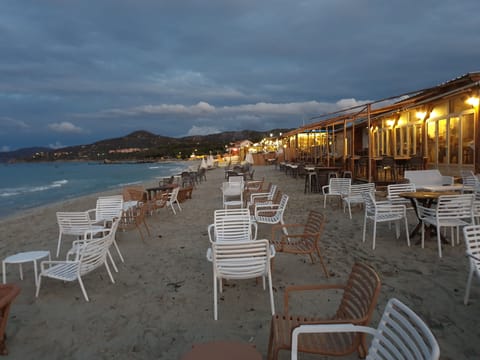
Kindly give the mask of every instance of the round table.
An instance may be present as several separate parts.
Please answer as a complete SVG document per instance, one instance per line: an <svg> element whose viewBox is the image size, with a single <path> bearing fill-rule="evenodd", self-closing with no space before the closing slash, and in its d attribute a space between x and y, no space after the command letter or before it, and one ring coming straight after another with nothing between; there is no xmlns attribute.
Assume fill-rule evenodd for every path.
<svg viewBox="0 0 480 360"><path fill-rule="evenodd" d="M6 284L6 264L19 264L20 275L20 279L23 280L23 273L22 264L28 262L33 262L35 279L35 286L38 282L37 267L37 260L48 257L49 260L51 260L50 251L29 251L27 252L21 252L14 255L9 256L3 260L2 264L3 278L3 283Z"/></svg>
<svg viewBox="0 0 480 360"><path fill-rule="evenodd" d="M253 344L231 341L216 341L212 342L198 344L194 344L191 350L180 359L182 360L227 360L262 360L262 356L255 348Z"/></svg>

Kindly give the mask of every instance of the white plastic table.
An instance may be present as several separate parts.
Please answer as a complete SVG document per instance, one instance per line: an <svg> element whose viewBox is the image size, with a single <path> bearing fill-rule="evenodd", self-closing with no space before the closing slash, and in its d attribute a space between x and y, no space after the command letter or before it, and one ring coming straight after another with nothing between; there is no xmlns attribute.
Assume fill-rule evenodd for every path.
<svg viewBox="0 0 480 360"><path fill-rule="evenodd" d="M49 261L51 258L50 251L30 251L26 252L22 252L9 256L3 260L2 264L3 278L3 283L6 284L6 264L19 264L20 278L23 281L23 272L22 265L23 263L32 262L34 267L35 285L37 286L38 281L37 268L37 260L48 257Z"/></svg>

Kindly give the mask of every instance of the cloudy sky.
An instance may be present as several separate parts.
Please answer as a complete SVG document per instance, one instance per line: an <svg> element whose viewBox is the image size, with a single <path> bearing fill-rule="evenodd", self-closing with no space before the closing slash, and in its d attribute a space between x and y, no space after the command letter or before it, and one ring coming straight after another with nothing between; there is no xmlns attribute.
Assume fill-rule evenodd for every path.
<svg viewBox="0 0 480 360"><path fill-rule="evenodd" d="M480 70L480 0L449 1L445 0L399 1L369 0L97 0L2 0L0 15L0 152L31 146L58 147L89 143L143 129L161 135L176 137L242 129L263 130L301 126L313 116L364 102L436 85L467 73Z"/></svg>

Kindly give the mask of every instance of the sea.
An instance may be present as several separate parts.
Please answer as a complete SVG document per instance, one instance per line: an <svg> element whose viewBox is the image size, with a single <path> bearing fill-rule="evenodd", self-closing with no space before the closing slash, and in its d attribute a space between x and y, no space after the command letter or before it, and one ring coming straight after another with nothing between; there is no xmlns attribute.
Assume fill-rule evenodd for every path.
<svg viewBox="0 0 480 360"><path fill-rule="evenodd" d="M0 164L0 219L29 209L99 192L118 189L120 193L122 187L145 182L156 181L163 177L174 175L189 167L192 163L185 161L174 161L170 162L148 163L123 163L107 164L92 162L56 162Z"/></svg>

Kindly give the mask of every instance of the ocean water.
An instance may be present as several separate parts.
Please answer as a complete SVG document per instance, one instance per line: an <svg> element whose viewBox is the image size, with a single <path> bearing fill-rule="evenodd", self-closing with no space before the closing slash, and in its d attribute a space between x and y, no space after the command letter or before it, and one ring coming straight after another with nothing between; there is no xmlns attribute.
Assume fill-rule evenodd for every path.
<svg viewBox="0 0 480 360"><path fill-rule="evenodd" d="M98 192L116 189L120 190L124 186L158 179L165 176L169 176L179 173L191 164L187 162L171 162L136 164L111 164L76 162L54 162L50 163L34 163L0 164L0 217L4 217L27 209Z"/></svg>

